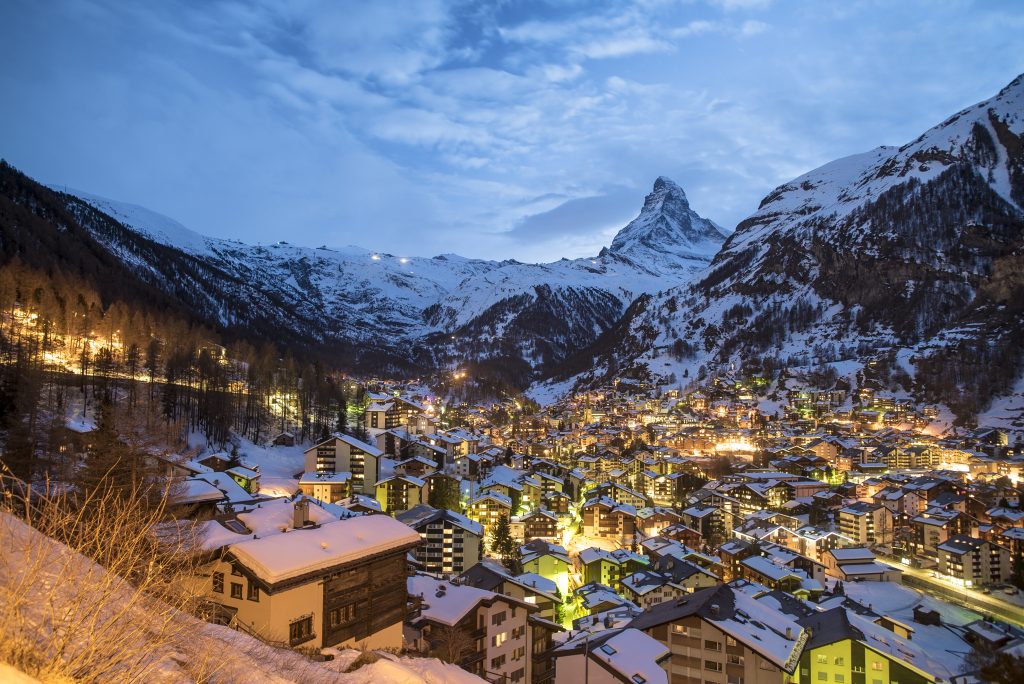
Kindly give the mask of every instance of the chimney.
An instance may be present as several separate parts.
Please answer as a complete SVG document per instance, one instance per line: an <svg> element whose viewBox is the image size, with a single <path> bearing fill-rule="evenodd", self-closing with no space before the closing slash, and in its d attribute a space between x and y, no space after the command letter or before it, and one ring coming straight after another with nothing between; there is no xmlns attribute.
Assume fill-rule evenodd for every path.
<svg viewBox="0 0 1024 684"><path fill-rule="evenodd" d="M712 615L717 617L719 614L719 605L716 603L710 604L710 608Z"/></svg>
<svg viewBox="0 0 1024 684"><path fill-rule="evenodd" d="M303 529L309 521L309 507L308 500L304 498L300 498L294 502L293 519L293 527L296 529Z"/></svg>
<svg viewBox="0 0 1024 684"><path fill-rule="evenodd" d="M792 628L787 626L785 634L785 638L788 640L792 640L793 638L792 632Z"/></svg>

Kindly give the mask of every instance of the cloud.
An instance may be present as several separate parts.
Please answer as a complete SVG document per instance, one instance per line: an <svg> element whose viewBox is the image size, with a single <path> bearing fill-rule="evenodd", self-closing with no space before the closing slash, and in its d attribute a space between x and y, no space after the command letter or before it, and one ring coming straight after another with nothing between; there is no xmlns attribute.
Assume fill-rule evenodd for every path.
<svg viewBox="0 0 1024 684"><path fill-rule="evenodd" d="M636 215L641 203L642 193L623 187L616 187L605 190L600 194L567 200L550 210L525 216L506 235L514 240L524 242L545 242L568 236L597 235L611 227L620 228Z"/></svg>
<svg viewBox="0 0 1024 684"><path fill-rule="evenodd" d="M729 227L751 212L770 189L821 163L883 143L901 144L949 114L995 92L1024 68L1022 14L1006 6L894 3L884 6L822 1L811 13L789 4L727 0L707 2L479 3L413 0L399 4L235 0L223 3L126 3L108 0L54 0L49 3L0 3L0 86L6 98L0 113L4 158L41 179L149 206L206 233L249 240L287 239L304 244L357 244L386 251L399 242L407 253L463 252L469 256L545 259L597 249L638 210L643 192L658 174L680 182L697 211Z"/></svg>

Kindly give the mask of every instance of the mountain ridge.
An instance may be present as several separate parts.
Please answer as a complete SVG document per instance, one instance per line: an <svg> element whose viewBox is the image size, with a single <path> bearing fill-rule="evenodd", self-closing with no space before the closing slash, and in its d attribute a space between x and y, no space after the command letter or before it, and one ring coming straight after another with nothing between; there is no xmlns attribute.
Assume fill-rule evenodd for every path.
<svg viewBox="0 0 1024 684"><path fill-rule="evenodd" d="M711 223L691 210L681 187L661 176L651 194L663 193L658 202L647 202L635 220L619 232L630 231L637 243L620 252L607 249L592 257L538 264L472 259L449 253L432 257L401 257L355 247L337 249L300 247L283 242L270 245L250 245L237 241L203 236L166 217L141 207L81 192L67 195L76 203L102 211L135 232L204 262L238 285L233 291L254 290L249 298L267 302L283 326L293 317L302 323L302 330L328 345L337 337L356 345L377 344L423 368L442 367L465 360L504 359L532 370L519 379L524 383L587 344L614 323L637 296L684 282L710 261L713 251L725 238ZM127 262L144 271L154 267L122 240L100 230L93 235ZM664 233L664 227L678 228L681 220L697 239L691 243L685 232ZM223 305L220 323L229 325L231 306Z"/></svg>
<svg viewBox="0 0 1024 684"><path fill-rule="evenodd" d="M1024 365L1024 351L1011 332L1024 326L1024 260L1024 76L1018 76L995 96L954 114L905 145L881 147L830 162L772 190L752 215L740 222L709 265L688 283L637 301L624 320L555 374L564 381L590 364L600 372L580 374L574 381L584 386L626 373L680 381L723 368L837 367L847 360L865 374L868 360L895 376L893 356L902 348L919 361L909 366L917 375L903 381L904 389L953 406L963 415L976 413L985 397L1010 388ZM990 370L995 360L1007 366L1004 378ZM961 374L943 378L942 365Z"/></svg>

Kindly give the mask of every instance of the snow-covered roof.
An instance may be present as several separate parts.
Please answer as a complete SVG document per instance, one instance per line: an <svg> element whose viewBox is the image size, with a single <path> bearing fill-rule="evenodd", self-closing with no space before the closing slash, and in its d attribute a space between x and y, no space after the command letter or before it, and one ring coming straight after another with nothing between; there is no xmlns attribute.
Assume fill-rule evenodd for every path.
<svg viewBox="0 0 1024 684"><path fill-rule="evenodd" d="M463 584L455 584L426 575L418 574L408 578L407 587L410 596L422 596L423 600L421 616L427 619L451 626L456 624L484 601L503 600L516 605L526 605L511 597Z"/></svg>
<svg viewBox="0 0 1024 684"><path fill-rule="evenodd" d="M225 494L219 489L205 480L197 478L187 478L173 485L169 499L169 503L174 505L183 504L218 502L225 498Z"/></svg>
<svg viewBox="0 0 1024 684"><path fill-rule="evenodd" d="M351 478L351 473L347 471L330 472L320 471L308 471L303 473L299 480L300 485L306 484L343 483L348 482Z"/></svg>
<svg viewBox="0 0 1024 684"><path fill-rule="evenodd" d="M646 684L667 684L668 678L664 669L659 665L659 661L668 655L670 649L659 641L637 629L625 628L604 641L601 645L589 650L590 656L606 664L629 681Z"/></svg>
<svg viewBox="0 0 1024 684"><path fill-rule="evenodd" d="M407 526L385 515L367 515L331 522L315 528L309 528L233 544L229 548L230 553L260 578L271 583L281 582L312 572L323 570L348 563L379 553L404 546L418 544L420 535Z"/></svg>

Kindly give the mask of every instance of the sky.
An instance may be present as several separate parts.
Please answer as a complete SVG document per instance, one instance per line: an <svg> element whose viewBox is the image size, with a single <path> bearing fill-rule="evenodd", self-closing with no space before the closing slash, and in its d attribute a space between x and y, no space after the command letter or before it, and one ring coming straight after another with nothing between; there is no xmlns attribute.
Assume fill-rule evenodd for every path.
<svg viewBox="0 0 1024 684"><path fill-rule="evenodd" d="M0 156L38 180L144 206L208 235L264 244L284 240L300 245L359 246L394 254L426 256L452 252L474 257L543 261L596 254L638 211L657 175L668 176L684 187L693 209L731 231L773 188L828 161L885 144L902 144L964 107L990 97L1024 70L1024 4L1018 1L634 0L535 2L241 0L3 0L0 5Z"/></svg>

